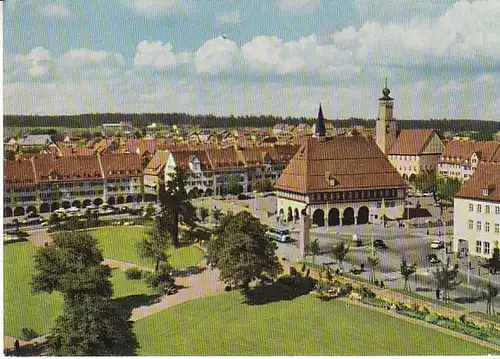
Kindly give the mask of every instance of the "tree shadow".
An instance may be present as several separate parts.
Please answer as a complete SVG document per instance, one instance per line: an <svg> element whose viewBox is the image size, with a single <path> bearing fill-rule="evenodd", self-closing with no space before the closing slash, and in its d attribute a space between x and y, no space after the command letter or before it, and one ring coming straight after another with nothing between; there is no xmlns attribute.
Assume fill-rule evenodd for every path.
<svg viewBox="0 0 500 359"><path fill-rule="evenodd" d="M4 356L38 356L47 355L46 351L46 347L45 343L40 343L34 342L32 343L28 343L21 346L16 350L12 348L8 348L4 349Z"/></svg>
<svg viewBox="0 0 500 359"><path fill-rule="evenodd" d="M137 294L135 295L129 295L124 297L116 298L115 301L123 308L128 311L131 311L136 308L143 306L148 306L157 303L161 300L162 294L153 294L149 295L143 294Z"/></svg>
<svg viewBox="0 0 500 359"><path fill-rule="evenodd" d="M451 301L461 304L466 304L475 303L481 301L482 301L485 299L481 296L472 296L470 297L456 297L451 299Z"/></svg>
<svg viewBox="0 0 500 359"><path fill-rule="evenodd" d="M183 269L174 269L171 274L175 277L188 277L192 275L199 274L203 272L207 269L206 267L202 267L202 268L195 266L191 266Z"/></svg>
<svg viewBox="0 0 500 359"><path fill-rule="evenodd" d="M405 208L405 213L403 218L410 218L408 219L417 218L432 217L431 213L427 210L427 209L419 207L421 208Z"/></svg>
<svg viewBox="0 0 500 359"><path fill-rule="evenodd" d="M251 305L261 305L273 302L276 302L284 300L292 300L296 298L307 294L314 288L315 280L309 277L293 276L286 276L280 278L271 284L265 285L266 284L261 284L245 293L245 298L244 303Z"/></svg>

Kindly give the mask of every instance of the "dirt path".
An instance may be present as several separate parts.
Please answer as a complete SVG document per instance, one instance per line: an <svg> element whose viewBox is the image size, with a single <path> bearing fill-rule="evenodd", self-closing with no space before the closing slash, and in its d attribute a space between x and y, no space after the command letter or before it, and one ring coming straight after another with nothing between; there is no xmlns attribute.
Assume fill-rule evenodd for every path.
<svg viewBox="0 0 500 359"><path fill-rule="evenodd" d="M207 269L200 273L191 275L187 277L176 277L175 284L183 287L176 294L168 296L163 296L159 302L149 306L140 307L133 309L131 320L135 321L156 313L168 308L184 302L199 298L211 296L218 294L224 291L224 285L218 280L219 271L216 269Z"/></svg>
<svg viewBox="0 0 500 359"><path fill-rule="evenodd" d="M153 269L135 264L134 263L121 261L109 258L104 258L104 261L100 263L103 265L108 265L110 268L124 270L134 267L135 267L143 271L153 272Z"/></svg>

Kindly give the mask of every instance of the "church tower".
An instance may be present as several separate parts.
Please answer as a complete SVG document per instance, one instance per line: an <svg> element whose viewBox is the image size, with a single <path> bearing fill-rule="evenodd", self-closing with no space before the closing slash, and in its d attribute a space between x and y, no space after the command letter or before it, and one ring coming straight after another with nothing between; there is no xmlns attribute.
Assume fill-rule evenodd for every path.
<svg viewBox="0 0 500 359"><path fill-rule="evenodd" d="M397 125L396 121L393 116L393 108L394 104L393 101L394 99L389 96L390 92L389 88L387 88L387 78L385 82L385 87L382 91L383 96L379 100L379 114L378 118L376 122L376 143L383 153L387 155L392 145L396 139Z"/></svg>
<svg viewBox="0 0 500 359"><path fill-rule="evenodd" d="M318 138L319 141L324 141L326 136L326 129L323 115L322 110L321 104L320 102L316 126L315 127L315 132L314 137Z"/></svg>

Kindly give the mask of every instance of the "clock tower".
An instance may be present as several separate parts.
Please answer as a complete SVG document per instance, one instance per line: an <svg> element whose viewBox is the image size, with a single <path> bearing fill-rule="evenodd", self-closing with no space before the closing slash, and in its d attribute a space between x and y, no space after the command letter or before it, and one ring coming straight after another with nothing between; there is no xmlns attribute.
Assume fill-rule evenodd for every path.
<svg viewBox="0 0 500 359"><path fill-rule="evenodd" d="M382 91L383 96L379 100L379 114L376 123L376 143L383 153L387 155L392 145L396 139L397 125L396 121L393 116L393 108L394 104L393 101L394 99L389 96L390 92L389 88L387 88L387 79L386 79L384 88Z"/></svg>

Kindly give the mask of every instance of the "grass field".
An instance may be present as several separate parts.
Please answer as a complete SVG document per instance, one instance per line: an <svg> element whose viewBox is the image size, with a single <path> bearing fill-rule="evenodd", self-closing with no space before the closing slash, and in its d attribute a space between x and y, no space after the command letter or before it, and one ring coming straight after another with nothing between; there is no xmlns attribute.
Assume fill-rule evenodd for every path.
<svg viewBox="0 0 500 359"><path fill-rule="evenodd" d="M34 268L33 256L37 250L28 242L4 245L4 330L5 334L14 336L19 338L23 327L33 328L38 334L47 333L50 328L55 324L55 319L62 311L62 298L58 293L48 294L44 293L34 294L31 291L30 283Z"/></svg>
<svg viewBox="0 0 500 359"><path fill-rule="evenodd" d="M182 304L138 321L134 327L141 346L139 355L166 355L170 356L187 355L266 355L281 356L304 355L344 355L466 355L491 353L492 350L420 325L414 324L370 309L339 301L323 302L310 296L303 296L290 301L283 301L260 305L243 305L241 293L231 292Z"/></svg>
<svg viewBox="0 0 500 359"><path fill-rule="evenodd" d="M31 292L30 282L34 271L34 265L33 256L37 250L29 242L4 245L4 332L17 338L21 338L21 328L26 327L31 328L41 335L46 333L54 326L56 318L62 313L63 305L62 296L57 293L49 294L43 293L35 294ZM113 270L110 280L113 286L114 297L116 298L143 294L150 295L154 293L152 289L147 287L143 280L127 280L123 271Z"/></svg>
<svg viewBox="0 0 500 359"><path fill-rule="evenodd" d="M102 250L104 257L137 264L143 266L153 268L154 264L151 260L143 259L138 257L135 244L143 239L146 234L146 229L142 227L105 227L88 232L97 239L99 243L99 248ZM180 269L198 264L203 258L203 253L194 246L189 246L176 249L170 247L166 252L171 255L170 260L170 264L174 267Z"/></svg>

